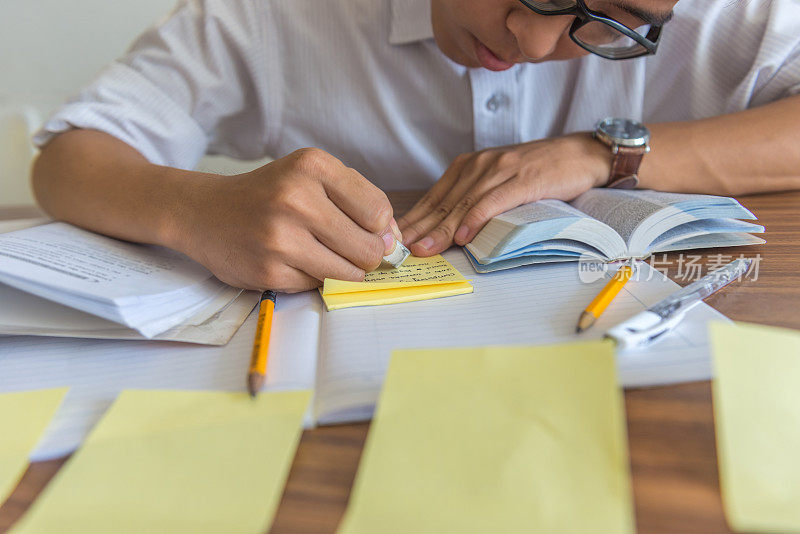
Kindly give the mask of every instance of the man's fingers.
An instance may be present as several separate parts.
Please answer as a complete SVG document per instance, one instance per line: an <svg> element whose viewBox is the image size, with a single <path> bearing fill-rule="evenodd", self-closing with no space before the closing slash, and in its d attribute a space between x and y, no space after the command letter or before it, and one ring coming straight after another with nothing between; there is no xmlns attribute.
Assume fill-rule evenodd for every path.
<svg viewBox="0 0 800 534"><path fill-rule="evenodd" d="M347 260L362 271L368 272L380 265L382 257L393 250L395 237L390 223L379 235L367 231L354 222L336 206L327 202L317 207L316 213L310 215L312 219L312 234L328 249Z"/></svg>
<svg viewBox="0 0 800 534"><path fill-rule="evenodd" d="M381 233L388 226L393 217L392 207L385 193L356 171L345 166L336 175L322 181L327 195L335 205L351 219L364 229L375 234Z"/></svg>
<svg viewBox="0 0 800 534"><path fill-rule="evenodd" d="M281 160L301 177L310 177L319 181L328 197L354 221L367 231L378 233L388 226L392 216L392 208L385 194L377 187L356 171L345 166L340 160L323 150L315 148L305 148L296 151Z"/></svg>
<svg viewBox="0 0 800 534"><path fill-rule="evenodd" d="M403 243L403 236L401 231L396 220L393 217L390 223L390 227L395 238L397 242Z"/></svg>
<svg viewBox="0 0 800 534"><path fill-rule="evenodd" d="M462 170L471 157L467 154L463 154L455 159L439 180L430 189L408 212L398 219L398 223L399 229L403 232L404 242L408 243L420 238L416 233L412 239L406 237L410 230L411 225L418 222L436 209L446 197L448 193L459 180Z"/></svg>
<svg viewBox="0 0 800 534"><path fill-rule="evenodd" d="M406 227L403 232L404 242L407 246L415 243L425 236L443 220L449 213L450 208L442 203L434 208L426 215L420 219Z"/></svg>
<svg viewBox="0 0 800 534"><path fill-rule="evenodd" d="M365 271L334 252L309 235L308 239L304 241L301 251L293 258L292 267L299 269L302 265L302 270L309 276L321 282L326 278L331 278L350 281L363 281Z"/></svg>
<svg viewBox="0 0 800 534"><path fill-rule="evenodd" d="M453 210L467 193L481 182L483 175L481 170L473 168L468 164L462 166L462 174L458 175L455 180L451 180L452 185L437 205L431 207L426 214L406 227L403 232L404 242L408 245L414 244L426 237L451 214Z"/></svg>
<svg viewBox="0 0 800 534"><path fill-rule="evenodd" d="M416 239L419 235L417 223L434 210L440 203L444 195L445 185L440 181L435 184L410 210L397 220L398 226L404 237L404 242L408 243L412 239Z"/></svg>
<svg viewBox="0 0 800 534"><path fill-rule="evenodd" d="M315 278L308 275L302 271L288 265L284 265L281 270L279 286L274 285L270 287L280 287L282 292L289 293L295 293L310 290L320 286L321 282ZM263 291L271 288L258 288Z"/></svg>
<svg viewBox="0 0 800 534"><path fill-rule="evenodd" d="M283 292L292 293L308 290L320 286L319 280L311 277L301 270L289 265L282 258L270 257L247 266L253 268L253 272L246 271L237 274L246 276L246 280L230 278L223 276L221 280L232 285L246 289L263 291L269 289Z"/></svg>
<svg viewBox="0 0 800 534"><path fill-rule="evenodd" d="M535 183L524 184L521 180L515 178L499 185L487 192L465 215L455 234L460 242L465 244L470 242L489 220L498 215L523 204L535 201L541 198Z"/></svg>
<svg viewBox="0 0 800 534"><path fill-rule="evenodd" d="M440 253L450 247L454 242L464 246L463 235L456 235L466 214L476 205L485 193L484 189L491 189L490 184L480 182L467 191L444 218L430 230L425 230L424 237L408 246L415 256L425 257Z"/></svg>
<svg viewBox="0 0 800 534"><path fill-rule="evenodd" d="M448 248L452 242L453 235L455 230L451 228L443 222L438 226L432 230L422 239L408 246L409 250L417 257L428 257L440 253Z"/></svg>
<svg viewBox="0 0 800 534"><path fill-rule="evenodd" d="M441 204L447 206L448 213L440 220L435 222L425 229L420 238L409 247L416 256L429 256L444 251L455 242L460 245L465 244L463 232L457 233L465 216L488 192L511 179L516 171L513 167L493 171L486 175L482 175L476 180L465 180L451 191L451 195ZM405 240L409 240L408 234ZM469 186L472 181L474 185Z"/></svg>

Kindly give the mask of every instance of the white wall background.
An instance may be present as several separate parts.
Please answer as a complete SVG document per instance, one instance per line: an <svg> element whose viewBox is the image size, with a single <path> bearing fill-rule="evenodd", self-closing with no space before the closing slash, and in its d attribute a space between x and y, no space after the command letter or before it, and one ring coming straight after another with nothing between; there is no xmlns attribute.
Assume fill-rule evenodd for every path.
<svg viewBox="0 0 800 534"><path fill-rule="evenodd" d="M103 65L122 54L140 32L168 13L175 6L176 0L0 0L0 205L33 203L28 184L28 169L32 153L18 134L19 119L3 128L2 117L12 111L27 107L43 118L64 100L93 78ZM202 168L223 173L254 167L215 158L205 161Z"/></svg>

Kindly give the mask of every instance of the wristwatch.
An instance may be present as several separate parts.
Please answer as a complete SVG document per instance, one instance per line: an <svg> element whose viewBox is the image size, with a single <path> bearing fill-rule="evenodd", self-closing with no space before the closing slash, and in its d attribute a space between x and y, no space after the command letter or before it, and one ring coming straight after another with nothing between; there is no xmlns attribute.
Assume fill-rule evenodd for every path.
<svg viewBox="0 0 800 534"><path fill-rule="evenodd" d="M634 189L639 182L637 173L644 155L650 151L649 143L650 133L646 126L640 122L628 119L609 117L598 122L593 137L611 149L613 156L611 169L608 181L604 186L609 188Z"/></svg>

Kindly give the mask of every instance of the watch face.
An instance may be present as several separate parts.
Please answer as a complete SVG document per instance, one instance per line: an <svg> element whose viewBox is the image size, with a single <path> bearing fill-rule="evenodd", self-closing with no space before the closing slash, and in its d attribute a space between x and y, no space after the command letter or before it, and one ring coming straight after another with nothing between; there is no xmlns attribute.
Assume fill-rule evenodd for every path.
<svg viewBox="0 0 800 534"><path fill-rule="evenodd" d="M597 130L613 140L627 144L634 142L637 144L645 144L649 138L649 130L641 123L629 119L613 118L608 118L598 123Z"/></svg>

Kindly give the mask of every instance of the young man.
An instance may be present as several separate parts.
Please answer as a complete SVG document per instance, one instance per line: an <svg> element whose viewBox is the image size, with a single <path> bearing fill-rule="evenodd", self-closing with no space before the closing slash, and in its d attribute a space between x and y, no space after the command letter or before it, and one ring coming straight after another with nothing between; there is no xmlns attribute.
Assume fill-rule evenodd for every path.
<svg viewBox="0 0 800 534"><path fill-rule="evenodd" d="M715 0L595 0L186 0L163 22L143 35L127 54L54 115L35 140L44 149L34 168L33 183L39 202L53 216L115 237L173 247L201 262L223 280L235 286L296 291L316 287L325 276L355 281L377 265L398 234L391 207L381 189L431 189L419 203L398 221L405 240L416 255L429 255L471 240L491 217L523 203L543 198L570 199L590 188L616 184L636 172L640 187L672 191L734 194L800 188L800 4L797 0L755 2ZM252 172L228 178L189 171L206 151L250 159L272 154L278 160ZM617 154L590 134L596 121L615 116L629 130L640 146ZM633 121L644 121L650 129L650 153L643 156L644 129Z"/></svg>

